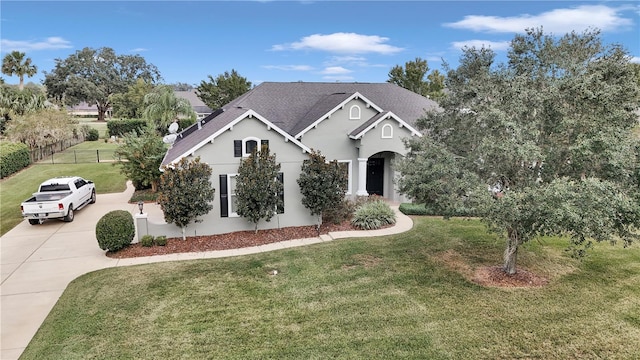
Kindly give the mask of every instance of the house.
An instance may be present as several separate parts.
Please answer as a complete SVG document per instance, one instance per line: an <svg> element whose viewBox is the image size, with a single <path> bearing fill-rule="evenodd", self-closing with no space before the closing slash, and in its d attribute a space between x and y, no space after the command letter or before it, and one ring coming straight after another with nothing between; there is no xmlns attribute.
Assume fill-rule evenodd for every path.
<svg viewBox="0 0 640 360"><path fill-rule="evenodd" d="M199 157L213 169L211 181L216 191L213 210L203 218L203 222L191 225L187 230L191 233L205 235L253 229L253 225L234 212L234 196L235 178L241 158L248 156L252 148L265 143L281 165L281 176L284 186L284 211L269 222L262 221L258 224L260 229L291 226L314 225L317 220L301 203L301 195L297 182L302 164L312 149L319 150L329 161L334 159L344 164L348 174L348 197L376 194L393 201L404 201L393 184L398 174L393 170L393 161L407 153L402 139L422 135L415 127L416 120L424 115L425 111L438 107L434 101L390 83L352 83L264 82L180 133L163 159L163 165L174 163L185 157ZM171 236L165 229L160 234Z"/></svg>
<svg viewBox="0 0 640 360"><path fill-rule="evenodd" d="M175 97L186 99L191 105L197 116L196 119L200 120L212 113L212 109L209 108L197 95L196 91L193 89L186 91L174 91Z"/></svg>

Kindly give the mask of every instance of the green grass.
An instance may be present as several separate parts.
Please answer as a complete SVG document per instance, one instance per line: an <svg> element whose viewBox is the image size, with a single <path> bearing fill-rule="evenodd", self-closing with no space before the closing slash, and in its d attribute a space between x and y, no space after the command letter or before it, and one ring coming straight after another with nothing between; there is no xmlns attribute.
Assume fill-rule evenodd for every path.
<svg viewBox="0 0 640 360"><path fill-rule="evenodd" d="M73 118L77 120L78 120L80 124L85 124L99 131L100 139L106 138L108 133L107 122L99 122L97 121L97 117L89 118L83 118L77 117L79 118Z"/></svg>
<svg viewBox="0 0 640 360"><path fill-rule="evenodd" d="M556 359L587 358L627 359L640 358L640 247L627 248L598 245L582 263L565 256L563 241L551 238L521 247L519 265L551 279L544 288L516 289L484 288L471 282L461 274L480 266L498 264L504 244L486 232L479 221L420 217L411 231L393 236L343 240L306 247L234 258L165 263L101 270L81 276L70 284L25 351L21 359L191 359L389 359L490 359L523 358ZM278 268L278 276L268 274Z"/></svg>
<svg viewBox="0 0 640 360"><path fill-rule="evenodd" d="M113 143L105 143L103 139L97 141L86 141L60 152L53 154L53 161L51 157L44 159L40 163L68 164L83 163L102 162L112 162L118 159L113 155L119 144Z"/></svg>
<svg viewBox="0 0 640 360"><path fill-rule="evenodd" d="M20 203L36 192L39 185L46 179L59 176L80 176L95 182L97 194L106 193L121 192L126 189L126 177L120 173L118 166L111 163L88 163L84 164L42 164L32 165L18 173L0 181L0 235L4 234L22 221L20 209ZM112 145L98 142L86 142L70 148L66 152L76 149L90 150L91 146L98 147L105 145Z"/></svg>

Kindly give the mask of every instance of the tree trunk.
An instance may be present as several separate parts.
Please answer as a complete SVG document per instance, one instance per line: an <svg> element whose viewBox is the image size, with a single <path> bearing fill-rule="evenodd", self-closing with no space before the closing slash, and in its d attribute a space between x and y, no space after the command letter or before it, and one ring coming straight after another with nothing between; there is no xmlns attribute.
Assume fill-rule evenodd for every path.
<svg viewBox="0 0 640 360"><path fill-rule="evenodd" d="M183 241L186 241L186 228L184 226L182 227L181 228Z"/></svg>
<svg viewBox="0 0 640 360"><path fill-rule="evenodd" d="M318 223L316 229L319 236L320 234L320 229L323 221L322 216L322 214L318 215Z"/></svg>
<svg viewBox="0 0 640 360"><path fill-rule="evenodd" d="M504 263L503 270L509 275L513 275L517 272L516 268L517 254L519 238L517 230L509 229L508 232L507 245L504 254Z"/></svg>

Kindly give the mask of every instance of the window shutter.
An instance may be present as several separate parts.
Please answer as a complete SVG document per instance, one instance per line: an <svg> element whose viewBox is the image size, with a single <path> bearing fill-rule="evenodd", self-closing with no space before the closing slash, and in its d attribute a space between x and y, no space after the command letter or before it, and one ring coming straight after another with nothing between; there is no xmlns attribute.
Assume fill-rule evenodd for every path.
<svg viewBox="0 0 640 360"><path fill-rule="evenodd" d="M242 157L242 140L234 140L234 157ZM225 176L226 178L226 175Z"/></svg>
<svg viewBox="0 0 640 360"><path fill-rule="evenodd" d="M228 217L228 198L227 179L227 175L222 173L219 177L220 187L220 201L221 217Z"/></svg>
<svg viewBox="0 0 640 360"><path fill-rule="evenodd" d="M282 190L278 195L280 199L280 204L277 208L277 213L281 214L284 213L284 174L280 171L277 175L277 180L283 185Z"/></svg>
<svg viewBox="0 0 640 360"><path fill-rule="evenodd" d="M260 150L264 147L266 146L267 150L269 147L269 140L261 140L261 148Z"/></svg>

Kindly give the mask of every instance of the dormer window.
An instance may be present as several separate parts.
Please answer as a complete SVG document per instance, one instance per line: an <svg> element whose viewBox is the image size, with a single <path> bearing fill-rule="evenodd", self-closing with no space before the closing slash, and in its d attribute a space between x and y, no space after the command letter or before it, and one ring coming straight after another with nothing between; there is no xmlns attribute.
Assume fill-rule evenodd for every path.
<svg viewBox="0 0 640 360"><path fill-rule="evenodd" d="M254 137L248 137L241 140L234 140L234 157L248 157L254 150L259 151L258 144L260 144L260 147L265 146L269 147L269 141L264 139L262 140L258 138Z"/></svg>
<svg viewBox="0 0 640 360"><path fill-rule="evenodd" d="M361 110L359 106L358 105L354 105L350 107L349 114L349 119L352 120L357 120L361 119Z"/></svg>

